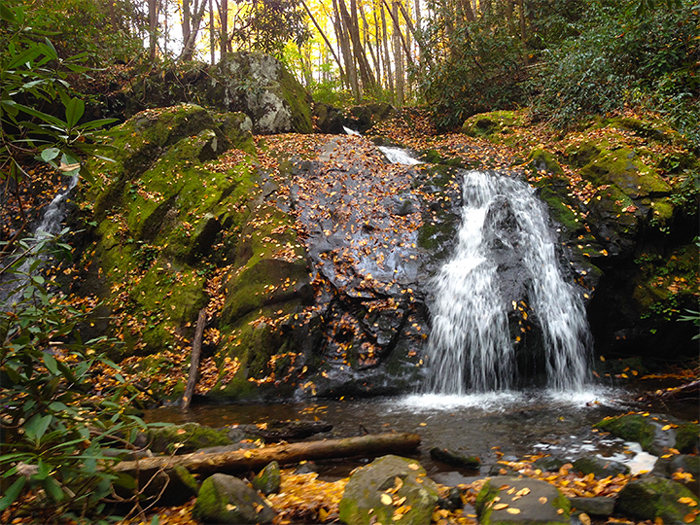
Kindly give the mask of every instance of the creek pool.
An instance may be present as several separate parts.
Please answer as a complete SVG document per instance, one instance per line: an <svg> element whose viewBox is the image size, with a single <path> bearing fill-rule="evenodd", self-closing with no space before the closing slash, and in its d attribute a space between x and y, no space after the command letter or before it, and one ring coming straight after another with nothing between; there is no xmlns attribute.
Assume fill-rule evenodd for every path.
<svg viewBox="0 0 700 525"><path fill-rule="evenodd" d="M177 423L194 422L214 427L292 420L320 420L333 424L333 429L309 439L356 436L367 433L400 432L413 432L421 435L421 446L413 456L420 461L435 481L449 485L466 482L475 476L487 474L492 465L500 459L515 460L529 454L549 454L568 460L574 460L583 456L597 455L628 463L633 471L651 470L655 458L641 451L639 447L591 430L591 426L605 417L624 413L632 409L650 409L634 404L635 393L628 390L596 387L580 393L566 394L540 390L457 396L421 395L403 397L342 400L318 400L301 403L273 404L200 405L183 414L178 407L166 407L147 411L146 420ZM460 469L432 460L429 453L432 447L456 449L468 455L478 456L482 463L480 471ZM345 475L368 459L317 461L316 468L322 479L336 479Z"/></svg>

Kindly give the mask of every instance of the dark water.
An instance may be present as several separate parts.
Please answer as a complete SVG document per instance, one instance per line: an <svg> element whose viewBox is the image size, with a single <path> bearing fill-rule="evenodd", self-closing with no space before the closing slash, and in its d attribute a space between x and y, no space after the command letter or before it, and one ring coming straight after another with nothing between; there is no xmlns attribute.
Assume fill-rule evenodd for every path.
<svg viewBox="0 0 700 525"><path fill-rule="evenodd" d="M416 456L436 481L447 484L459 483L469 477L484 474L502 457L514 460L528 454L549 454L571 460L587 455L600 455L628 461L634 458L621 441L592 431L591 426L606 416L624 413L633 408L635 393L597 387L584 393L567 396L540 390L536 391L465 396L416 396L404 398L378 398L344 401L319 401L295 404L199 406L184 414L176 407L156 409L147 414L148 421L164 421L176 423L193 422L215 427L289 420L323 420L335 426L332 431L310 439L354 436L366 433L399 432L413 432L421 435L422 443ZM436 446L459 450L469 455L478 456L482 462L481 472L462 470L431 460L429 450ZM327 461L318 465L322 478L342 477L363 461Z"/></svg>

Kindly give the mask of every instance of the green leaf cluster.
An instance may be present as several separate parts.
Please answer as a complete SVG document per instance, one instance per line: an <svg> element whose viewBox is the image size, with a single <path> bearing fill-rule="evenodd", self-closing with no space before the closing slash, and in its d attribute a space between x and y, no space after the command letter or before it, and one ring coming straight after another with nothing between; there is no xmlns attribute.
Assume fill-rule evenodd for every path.
<svg viewBox="0 0 700 525"><path fill-rule="evenodd" d="M110 342L104 337L82 343L78 328L90 312L61 303L51 289L56 285L37 272L41 257L48 251L71 249L48 235L20 241L24 253L1 269L4 278L11 278L18 290L0 310L0 403L3 408L0 424L2 443L0 487L0 511L31 512L38 519L62 516L90 522L104 510L105 500L112 492L112 483L118 478L110 469L120 454L132 449L138 432L147 428L139 417L126 413L132 388L124 383L117 366L103 356L102 347ZM115 383L96 392L94 383L100 369L112 369Z"/></svg>

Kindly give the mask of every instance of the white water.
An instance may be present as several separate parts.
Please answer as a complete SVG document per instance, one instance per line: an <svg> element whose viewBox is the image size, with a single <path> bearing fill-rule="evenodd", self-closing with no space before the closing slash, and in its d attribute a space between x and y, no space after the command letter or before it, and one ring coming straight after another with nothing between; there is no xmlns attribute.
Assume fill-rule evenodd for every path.
<svg viewBox="0 0 700 525"><path fill-rule="evenodd" d="M507 206L515 217L517 241L508 248L515 251L527 273L529 302L541 325L545 346L547 383L551 390L562 392L581 391L586 382L588 366L587 351L589 332L582 300L572 285L565 280L557 263L554 236L547 226L547 213L531 187L521 181L492 173L472 171L464 175L462 221L454 254L441 269L434 280L433 326L428 346L428 375L425 385L425 393L463 395L469 392L505 391L513 387L517 378L515 343L509 329L508 314L513 308L513 304L507 304L500 293L497 266L484 239L484 232L493 225L487 223L490 211L497 212Z"/></svg>
<svg viewBox="0 0 700 525"><path fill-rule="evenodd" d="M0 283L0 304L13 305L21 300L21 295L19 291L29 279L31 271L38 258L42 260L42 254L36 252L46 238L57 235L61 230L61 226L66 214L66 204L72 191L76 187L79 176L75 175L70 178L66 187L55 196L46 208L40 224L34 230L34 239L30 240L30 247L23 263L17 270L11 283Z"/></svg>
<svg viewBox="0 0 700 525"><path fill-rule="evenodd" d="M384 154L389 162L394 164L411 165L422 164L422 161L418 160L413 157L405 150L401 148L393 147L380 146L379 148Z"/></svg>

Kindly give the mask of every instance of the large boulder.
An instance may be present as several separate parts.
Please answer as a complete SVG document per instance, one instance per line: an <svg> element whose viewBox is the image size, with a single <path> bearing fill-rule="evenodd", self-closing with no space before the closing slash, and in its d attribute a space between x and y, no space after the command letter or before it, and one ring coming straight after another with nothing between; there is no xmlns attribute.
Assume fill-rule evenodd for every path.
<svg viewBox="0 0 700 525"><path fill-rule="evenodd" d="M697 452L700 429L697 423L668 421L660 417L647 414L626 414L620 416L608 418L596 424L594 428L605 431L625 440L637 442L647 451L658 456L668 453L669 449L674 448L682 452Z"/></svg>
<svg viewBox="0 0 700 525"><path fill-rule="evenodd" d="M374 461L370 464L357 470L349 479L339 506L339 519L348 525L366 525L377 522L401 525L428 525L431 521L432 514L438 499L437 485L427 476L424 468L414 460L395 456L385 456Z"/></svg>
<svg viewBox="0 0 700 525"><path fill-rule="evenodd" d="M272 134L289 132L312 133L311 112L312 99L303 87L283 65L273 57L259 52L241 52L225 54L221 61L210 72L211 77L206 94L206 99L212 106L228 111L241 111L252 119L254 132L261 134Z"/></svg>

